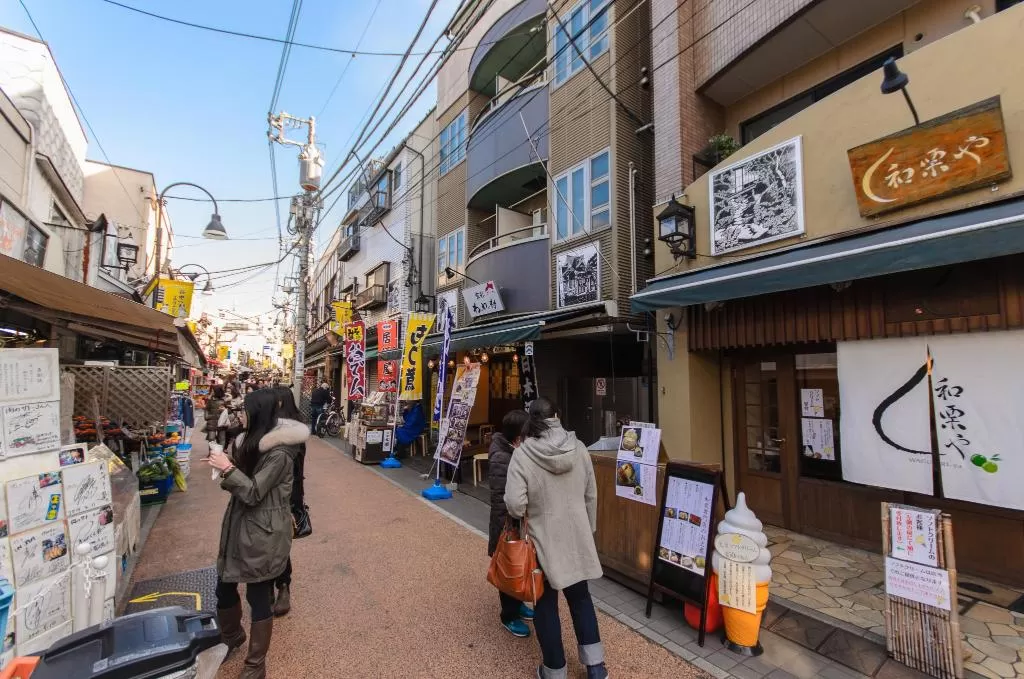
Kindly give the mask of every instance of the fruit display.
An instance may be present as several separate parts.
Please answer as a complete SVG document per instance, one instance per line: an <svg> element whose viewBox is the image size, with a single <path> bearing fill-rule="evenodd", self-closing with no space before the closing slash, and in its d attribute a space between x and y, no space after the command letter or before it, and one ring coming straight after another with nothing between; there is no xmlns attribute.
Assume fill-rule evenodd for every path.
<svg viewBox="0 0 1024 679"><path fill-rule="evenodd" d="M75 439L78 442L93 442L97 440L97 433L95 419L79 415L72 418L73 420ZM105 440L125 436L120 426L113 424L107 417L101 417L100 420L102 427Z"/></svg>

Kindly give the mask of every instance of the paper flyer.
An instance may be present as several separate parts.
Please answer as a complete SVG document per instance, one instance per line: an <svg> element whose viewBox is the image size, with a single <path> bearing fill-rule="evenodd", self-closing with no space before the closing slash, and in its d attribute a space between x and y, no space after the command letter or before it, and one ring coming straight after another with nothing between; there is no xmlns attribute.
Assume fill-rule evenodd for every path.
<svg viewBox="0 0 1024 679"><path fill-rule="evenodd" d="M835 452L834 432L832 420L826 419L803 417L801 421L802 433L802 455L807 457L832 461L836 459Z"/></svg>
<svg viewBox="0 0 1024 679"><path fill-rule="evenodd" d="M618 461L634 461L649 465L657 465L660 447L661 429L630 425L622 428L617 456Z"/></svg>
<svg viewBox="0 0 1024 679"><path fill-rule="evenodd" d="M0 352L0 404L20 404L32 402L60 400L60 383L58 349L12 349Z"/></svg>
<svg viewBox="0 0 1024 679"><path fill-rule="evenodd" d="M756 585L753 567L750 563L742 563L720 558L718 576L718 597L721 605L744 611L751 614L756 613Z"/></svg>
<svg viewBox="0 0 1024 679"><path fill-rule="evenodd" d="M937 543L938 527L938 511L923 511L897 505L890 505L890 554L895 558L935 567L938 566L938 547Z"/></svg>
<svg viewBox="0 0 1024 679"><path fill-rule="evenodd" d="M10 481L6 485L9 530L12 535L53 522L63 520L65 513L60 472L47 472L36 475Z"/></svg>
<svg viewBox="0 0 1024 679"><path fill-rule="evenodd" d="M10 539L15 582L19 592L26 586L44 579L61 573L69 568L71 564L68 541L63 521L16 535Z"/></svg>
<svg viewBox="0 0 1024 679"><path fill-rule="evenodd" d="M7 456L23 455L54 450L61 447L60 422L60 401L49 401L3 406L1 418L3 423L3 454Z"/></svg>
<svg viewBox="0 0 1024 679"><path fill-rule="evenodd" d="M653 505L657 503L656 492L657 466L647 465L638 462L618 461L616 472L616 496Z"/></svg>
<svg viewBox="0 0 1024 679"><path fill-rule="evenodd" d="M818 417L820 418L825 416L823 390L821 389L800 389L801 411L802 417Z"/></svg>

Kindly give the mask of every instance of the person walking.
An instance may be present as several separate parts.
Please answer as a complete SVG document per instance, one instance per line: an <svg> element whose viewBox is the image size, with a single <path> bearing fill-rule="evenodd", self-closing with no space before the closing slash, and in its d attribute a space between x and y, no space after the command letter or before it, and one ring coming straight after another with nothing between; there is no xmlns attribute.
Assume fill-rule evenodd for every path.
<svg viewBox="0 0 1024 679"><path fill-rule="evenodd" d="M221 431L218 424L221 414L226 406L224 386L218 384L212 387L211 394L207 402L205 410L206 434L207 441L215 441L222 443L220 435Z"/></svg>
<svg viewBox="0 0 1024 679"><path fill-rule="evenodd" d="M294 457L297 446L308 438L308 428L300 423L279 419L276 396L269 389L250 393L245 400L245 431L239 438L230 457L216 448L210 452L208 463L220 471L221 488L231 493L222 522L217 563L217 614L224 641L230 650L242 646L248 638L241 624L242 609L237 586L244 583L252 621L248 637L249 645L240 679L265 679L267 654L271 643L273 627L272 598L275 579L284 572L289 558L292 535L292 519L290 509Z"/></svg>
<svg viewBox="0 0 1024 679"><path fill-rule="evenodd" d="M578 645L579 660L587 669L587 679L604 679L608 677L595 608L588 589L588 581L603 576L593 535L596 530L597 493L593 465L586 447L571 433L563 428L553 403L545 398L538 398L531 404L522 442L509 463L504 499L510 516L528 519L528 531L535 544L539 563L546 581L544 591L535 606L534 627L542 654L542 663L537 672L538 679L563 679L568 676L558 608L558 592L562 591L567 601Z"/></svg>
<svg viewBox="0 0 1024 679"><path fill-rule="evenodd" d="M296 446L293 468L293 480L290 501L290 505L293 516L303 511L305 506L304 499L304 465L306 453L306 442L304 441ZM285 570L275 581L276 591L273 607L273 613L275 617L287 615L291 608L290 599L290 587L292 580L292 561L290 555ZM295 423L302 424L302 417L297 407L291 389L276 386L273 390L277 399L278 407L279 422Z"/></svg>
<svg viewBox="0 0 1024 679"><path fill-rule="evenodd" d="M325 381L317 388L313 390L310 400L311 424L315 434L319 436L320 432L316 431L318 421L320 416L331 401L331 392L329 384Z"/></svg>
<svg viewBox="0 0 1024 679"><path fill-rule="evenodd" d="M493 556L508 516L508 512L504 501L508 468L513 456L514 448L519 445L524 427L530 418L523 409L517 409L509 412L503 417L501 431L493 434L488 454L488 478L490 493L490 508L488 556ZM530 631L524 620L533 620L534 611L513 597L499 590L501 624L512 634L518 637L529 637Z"/></svg>

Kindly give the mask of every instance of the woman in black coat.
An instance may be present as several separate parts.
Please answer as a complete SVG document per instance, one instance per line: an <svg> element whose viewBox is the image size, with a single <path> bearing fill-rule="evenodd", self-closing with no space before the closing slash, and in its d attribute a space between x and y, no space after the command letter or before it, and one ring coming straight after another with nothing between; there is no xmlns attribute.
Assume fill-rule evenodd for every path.
<svg viewBox="0 0 1024 679"><path fill-rule="evenodd" d="M508 467L515 447L519 443L523 429L529 418L524 410L512 410L503 418L501 431L493 435L488 455L488 475L490 494L490 510L488 556L493 555L508 516L504 498ZM523 621L532 619L533 611L516 599L499 591L501 606L501 624L513 635L519 637L529 637L529 628Z"/></svg>

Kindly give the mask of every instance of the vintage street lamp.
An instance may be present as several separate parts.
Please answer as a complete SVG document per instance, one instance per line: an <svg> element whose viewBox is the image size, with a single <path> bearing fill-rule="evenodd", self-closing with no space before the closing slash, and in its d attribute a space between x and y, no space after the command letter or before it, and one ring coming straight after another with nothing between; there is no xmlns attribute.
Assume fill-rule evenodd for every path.
<svg viewBox="0 0 1024 679"><path fill-rule="evenodd" d="M909 77L901 71L896 63L895 58L889 57L883 64L884 79L880 89L883 94L890 94L898 91L902 92L906 102L913 116L916 125L920 125L919 117L917 112L907 90L909 82Z"/></svg>
<svg viewBox="0 0 1024 679"><path fill-rule="evenodd" d="M657 217L659 224L659 239L667 244L673 257L677 260L683 257L696 258L695 235L695 209L691 206L684 205L678 202L673 194L671 199L665 208Z"/></svg>
<svg viewBox="0 0 1024 679"><path fill-rule="evenodd" d="M206 296L211 296L214 292L212 284L211 276L208 270L203 266L196 264L187 264L177 269L180 274L182 268L191 267L195 267L201 269L206 274L207 280L206 284L202 290L202 294ZM197 273L192 274L183 274L194 282L201 274Z"/></svg>
<svg viewBox="0 0 1024 679"><path fill-rule="evenodd" d="M116 254L118 261L124 269L126 273L131 266L137 263L139 246L134 244L129 234L128 240L124 242L118 242L116 249Z"/></svg>
<svg viewBox="0 0 1024 679"><path fill-rule="evenodd" d="M419 297L414 302L414 307L417 312L428 313L432 310L434 297L421 293Z"/></svg>

